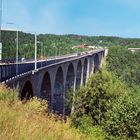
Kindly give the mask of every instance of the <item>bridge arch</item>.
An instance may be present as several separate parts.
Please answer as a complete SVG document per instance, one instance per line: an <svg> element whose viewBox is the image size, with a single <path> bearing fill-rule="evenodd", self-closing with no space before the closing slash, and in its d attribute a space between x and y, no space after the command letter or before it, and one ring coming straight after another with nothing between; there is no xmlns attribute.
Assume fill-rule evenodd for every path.
<svg viewBox="0 0 140 140"><path fill-rule="evenodd" d="M21 92L20 97L21 100L29 100L32 96L33 98L33 90L32 85L30 81L26 81Z"/></svg>
<svg viewBox="0 0 140 140"><path fill-rule="evenodd" d="M83 84L85 85L87 77L87 73L88 61L86 57L84 61L84 65L83 78Z"/></svg>
<svg viewBox="0 0 140 140"><path fill-rule="evenodd" d="M80 59L78 62L78 63L76 71L76 89L78 89L78 87L79 87L81 83L82 69L82 63Z"/></svg>
<svg viewBox="0 0 140 140"><path fill-rule="evenodd" d="M74 78L75 76L74 67L72 63L71 62L68 66L68 67L66 75L66 79L65 92L66 90L65 94L66 92L65 98L67 101L68 97L67 95L69 95L67 94L71 88L72 91L75 89L71 86L74 86ZM65 108L65 115L69 115L71 111L71 109L67 103L66 101ZM73 94L73 93L69 93L72 94L71 97Z"/></svg>
<svg viewBox="0 0 140 140"><path fill-rule="evenodd" d="M59 67L57 70L55 78L54 91L54 95L53 93L54 99L53 110L57 113L62 114L63 110L63 104L64 100L63 102L64 87L64 79L62 67Z"/></svg>
<svg viewBox="0 0 140 140"><path fill-rule="evenodd" d="M99 58L98 54L95 54L94 61L94 73L96 73L99 69L100 64L99 59Z"/></svg>
<svg viewBox="0 0 140 140"><path fill-rule="evenodd" d="M42 99L46 99L48 102L48 106L50 107L52 101L51 100L51 84L50 75L48 71L47 71L44 76L42 81L41 88L41 97Z"/></svg>
<svg viewBox="0 0 140 140"><path fill-rule="evenodd" d="M75 77L74 71L74 67L72 63L70 63L68 67L67 73L66 76L66 87L65 85L66 89L66 94L74 84L74 75Z"/></svg>

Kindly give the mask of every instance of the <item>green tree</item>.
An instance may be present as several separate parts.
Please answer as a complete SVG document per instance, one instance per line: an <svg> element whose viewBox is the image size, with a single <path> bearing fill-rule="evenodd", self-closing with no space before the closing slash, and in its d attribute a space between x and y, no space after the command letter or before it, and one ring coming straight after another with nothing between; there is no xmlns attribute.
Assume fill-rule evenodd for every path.
<svg viewBox="0 0 140 140"><path fill-rule="evenodd" d="M127 94L128 95L122 96L121 97L117 102L113 104L113 108L107 112L106 116L106 120L104 126L105 131L107 132L109 137L116 137L119 139L140 139L140 102L139 104L140 98L138 97L131 96Z"/></svg>
<svg viewBox="0 0 140 140"><path fill-rule="evenodd" d="M83 87L79 89L76 93L75 98L75 105L74 103L75 109L74 115L74 119L75 121L77 117L81 117L82 115L86 114L92 117L92 123L96 125L100 124L100 125L104 122L105 118L105 113L112 108L114 102L116 102L119 97L127 92L127 87L125 84L118 80L116 76L111 73L105 70L98 72L94 75L92 75L87 84L85 88Z"/></svg>

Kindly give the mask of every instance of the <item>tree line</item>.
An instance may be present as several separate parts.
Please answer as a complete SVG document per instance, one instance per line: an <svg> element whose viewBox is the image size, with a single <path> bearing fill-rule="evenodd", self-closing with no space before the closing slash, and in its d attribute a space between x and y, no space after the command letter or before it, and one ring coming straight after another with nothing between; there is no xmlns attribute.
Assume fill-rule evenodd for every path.
<svg viewBox="0 0 140 140"><path fill-rule="evenodd" d="M74 49L72 48L73 46L85 44L87 45L94 46L110 47L115 45L116 46L122 46L135 47L140 45L140 40L138 39L131 39L107 36L90 36L72 35L74 34L67 35L63 35L45 34L39 34L38 37L38 47L38 58L42 57L53 56L57 54L57 55L61 55L75 52L79 51L83 51L84 50ZM23 58L21 57L28 58L33 58L34 56L34 35L30 33L19 32L19 58ZM2 42L3 46L2 50L3 52L2 54L3 58L15 58L16 50L16 32L4 31L2 31Z"/></svg>

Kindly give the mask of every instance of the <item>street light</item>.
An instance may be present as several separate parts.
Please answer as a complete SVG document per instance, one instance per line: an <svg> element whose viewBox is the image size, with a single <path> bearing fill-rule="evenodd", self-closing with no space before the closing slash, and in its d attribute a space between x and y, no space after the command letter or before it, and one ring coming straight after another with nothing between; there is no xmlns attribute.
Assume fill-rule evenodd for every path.
<svg viewBox="0 0 140 140"><path fill-rule="evenodd" d="M38 43L43 44L43 42L37 41L37 34L35 32L35 66L34 70L37 71L37 45ZM41 64L42 66L42 63Z"/></svg>
<svg viewBox="0 0 140 140"><path fill-rule="evenodd" d="M37 69L37 34L35 32L35 72Z"/></svg>

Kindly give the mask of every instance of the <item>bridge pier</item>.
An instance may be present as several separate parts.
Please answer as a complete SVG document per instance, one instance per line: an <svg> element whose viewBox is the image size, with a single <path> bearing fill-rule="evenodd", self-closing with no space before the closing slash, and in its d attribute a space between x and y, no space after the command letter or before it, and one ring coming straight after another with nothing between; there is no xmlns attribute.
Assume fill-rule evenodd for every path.
<svg viewBox="0 0 140 140"><path fill-rule="evenodd" d="M83 85L84 75L84 64L82 62L82 66L81 77L80 81L81 79L80 83L80 87L81 86ZM78 88L79 88L79 87L78 86Z"/></svg>

